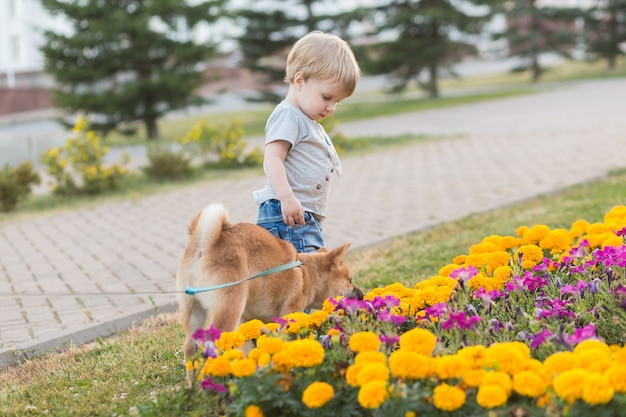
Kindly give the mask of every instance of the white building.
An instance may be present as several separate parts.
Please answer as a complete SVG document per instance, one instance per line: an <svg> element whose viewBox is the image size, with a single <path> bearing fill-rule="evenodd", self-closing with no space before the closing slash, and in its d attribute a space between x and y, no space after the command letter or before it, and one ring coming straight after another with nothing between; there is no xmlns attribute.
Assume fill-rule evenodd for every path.
<svg viewBox="0 0 626 417"><path fill-rule="evenodd" d="M40 87L45 81L41 76L43 65L43 59L39 49L43 41L43 28L53 29L67 27L60 18L53 18L43 8L38 0L0 0L0 87Z"/></svg>

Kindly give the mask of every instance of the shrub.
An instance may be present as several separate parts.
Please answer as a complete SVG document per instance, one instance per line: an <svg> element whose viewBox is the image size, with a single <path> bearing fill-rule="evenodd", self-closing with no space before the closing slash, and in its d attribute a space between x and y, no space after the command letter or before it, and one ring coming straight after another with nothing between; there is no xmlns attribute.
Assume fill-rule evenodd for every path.
<svg viewBox="0 0 626 417"><path fill-rule="evenodd" d="M149 161L149 165L142 168L143 172L149 177L156 180L173 180L190 177L193 172L193 168L191 162L191 157L182 151L177 151L157 145L148 147L147 157Z"/></svg>
<svg viewBox="0 0 626 417"><path fill-rule="evenodd" d="M243 139L245 133L238 119L220 129L215 126L210 125L207 120L203 120L196 123L188 133L183 137L179 141L188 152L197 157L206 165L216 164L221 167L230 167L258 165L262 162L262 158L259 158L260 151L254 149L247 153L248 142Z"/></svg>
<svg viewBox="0 0 626 417"><path fill-rule="evenodd" d="M15 209L18 203L32 192L31 187L32 184L39 184L41 180L40 175L34 171L31 161L22 162L22 163L15 168L11 168L7 163L4 168L0 173L0 207L3 212L9 212Z"/></svg>
<svg viewBox="0 0 626 417"><path fill-rule="evenodd" d="M109 151L108 147L102 146L100 138L93 131L89 130L90 124L89 120L83 117L79 117L73 130L74 134L61 148L56 147L49 150L41 156L41 160L47 168L47 172L52 179L52 185L54 193L64 195L89 194L96 194L116 187L120 181L126 174L125 166L128 162L128 155L125 155L121 163L115 163L109 166L103 165L103 158Z"/></svg>

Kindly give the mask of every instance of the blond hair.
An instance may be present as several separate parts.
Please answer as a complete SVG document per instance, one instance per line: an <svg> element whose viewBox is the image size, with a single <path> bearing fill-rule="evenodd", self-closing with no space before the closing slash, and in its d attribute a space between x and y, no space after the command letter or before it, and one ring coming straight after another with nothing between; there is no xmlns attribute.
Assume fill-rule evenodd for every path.
<svg viewBox="0 0 626 417"><path fill-rule="evenodd" d="M295 74L300 71L305 81L311 78L325 80L331 80L340 84L346 97L351 96L354 92L361 73L360 69L352 51L347 42L337 36L319 31L314 31L309 33L295 43L288 55L287 60L285 81L293 84Z"/></svg>

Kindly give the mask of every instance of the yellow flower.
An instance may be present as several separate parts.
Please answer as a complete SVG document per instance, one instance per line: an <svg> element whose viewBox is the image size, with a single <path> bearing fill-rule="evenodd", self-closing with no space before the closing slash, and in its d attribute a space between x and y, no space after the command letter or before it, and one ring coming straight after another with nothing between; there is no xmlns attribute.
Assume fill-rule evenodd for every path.
<svg viewBox="0 0 626 417"><path fill-rule="evenodd" d="M467 369L467 362L464 358L459 355L448 355L439 357L435 359L435 371L437 376L441 379L460 378Z"/></svg>
<svg viewBox="0 0 626 417"><path fill-rule="evenodd" d="M423 354L430 356L435 348L436 347L437 339L435 335L426 329L416 328L408 331L401 335L399 343L401 349Z"/></svg>
<svg viewBox="0 0 626 417"><path fill-rule="evenodd" d="M555 377L553 381L553 387L556 394L562 399L570 403L570 404L579 399L582 398L584 386L586 385L584 381L588 374L585 370L577 368L564 371Z"/></svg>
<svg viewBox="0 0 626 417"><path fill-rule="evenodd" d="M365 384L374 380L378 380L387 381L389 378L389 370L386 365L379 363L371 363L367 364L364 364L357 376L357 385L362 386Z"/></svg>
<svg viewBox="0 0 626 417"><path fill-rule="evenodd" d="M482 369L471 369L464 372L462 378L463 376L463 385L467 387L476 387L480 385L482 381L484 374L485 376L486 371Z"/></svg>
<svg viewBox="0 0 626 417"><path fill-rule="evenodd" d="M595 405L609 403L612 399L614 394L614 390L607 376L597 373L592 373L588 373L584 381L584 386L582 395L582 399L588 404Z"/></svg>
<svg viewBox="0 0 626 417"><path fill-rule="evenodd" d="M302 340L297 340L289 342L285 351L285 352L291 359L292 365L298 367L313 367L322 363L324 358L325 351L323 346L318 341L310 339L304 339Z"/></svg>
<svg viewBox="0 0 626 417"><path fill-rule="evenodd" d="M389 357L389 367L393 376L397 378L422 379L432 374L434 365L434 361L432 357L415 352L414 352L401 349L393 352Z"/></svg>
<svg viewBox="0 0 626 417"><path fill-rule="evenodd" d="M465 403L466 395L464 391L460 388L443 383L434 388L433 395L433 403L436 408L446 411L454 411L462 407Z"/></svg>
<svg viewBox="0 0 626 417"><path fill-rule="evenodd" d="M503 405L507 402L508 396L506 392L502 387L495 385L485 384L481 384L478 389L476 401L482 407L488 409L498 407Z"/></svg>
<svg viewBox="0 0 626 417"><path fill-rule="evenodd" d="M373 351L364 351L357 354L354 360L354 364L363 363L380 363L386 366L387 358L383 352Z"/></svg>
<svg viewBox="0 0 626 417"><path fill-rule="evenodd" d="M508 266L511 260L511 256L508 252L504 251L495 251L487 254L487 270L489 274L494 270L499 267Z"/></svg>
<svg viewBox="0 0 626 417"><path fill-rule="evenodd" d="M539 242L547 236L551 229L546 225L538 224L540 225L535 225L530 228L524 232L523 237L525 244L539 244Z"/></svg>
<svg viewBox="0 0 626 417"><path fill-rule="evenodd" d="M481 381L481 385L493 385L501 387L505 391L508 397L511 393L512 389L512 384L511 377L507 373L500 371L489 371L484 373Z"/></svg>
<svg viewBox="0 0 626 417"><path fill-rule="evenodd" d="M536 245L532 244L528 244L520 247L515 251L513 259L517 264L518 260L521 255L521 266L524 268L529 269L533 267L539 263L543 258L544 254L542 249Z"/></svg>
<svg viewBox="0 0 626 417"><path fill-rule="evenodd" d="M561 253L569 250L572 242L572 238L567 230L563 229L553 229L539 242L539 246L543 249L551 250L552 253Z"/></svg>
<svg viewBox="0 0 626 417"><path fill-rule="evenodd" d="M534 372L530 371L523 371L513 375L513 380L512 382L513 390L517 393L524 396L535 398L539 397L545 394L546 390L546 382L541 376Z"/></svg>
<svg viewBox="0 0 626 417"><path fill-rule="evenodd" d="M365 365L365 363L360 363L358 364L354 364L349 366L346 370L345 378L347 383L351 386L356 388L359 384L358 383L358 375L361 370Z"/></svg>
<svg viewBox="0 0 626 417"><path fill-rule="evenodd" d="M524 344L520 342L504 342L500 343L495 343L488 347L485 353L486 357L486 364L490 365L497 364L500 370L512 375L525 369L526 364L530 359L530 349Z"/></svg>
<svg viewBox="0 0 626 417"><path fill-rule="evenodd" d="M367 331L354 333L349 340L349 347L352 351L356 352L373 351L377 351L381 344L379 337L376 333Z"/></svg>
<svg viewBox="0 0 626 417"><path fill-rule="evenodd" d="M376 409L386 401L389 396L389 392L387 386L387 382L382 380L374 380L367 383L361 387L358 393L358 401L361 406L368 409Z"/></svg>
<svg viewBox="0 0 626 417"><path fill-rule="evenodd" d="M220 337L215 343L216 347L223 350L233 349L237 349L241 347L245 343L246 339L245 339L244 335L238 332L223 332Z"/></svg>
<svg viewBox="0 0 626 417"><path fill-rule="evenodd" d="M310 317L310 325L318 327L328 319L329 313L325 311L321 310L315 310L309 315Z"/></svg>
<svg viewBox="0 0 626 417"><path fill-rule="evenodd" d="M471 346L467 346L460 349L457 353L458 355L466 360L469 368L481 368L485 365L486 353L487 348L481 345L475 345Z"/></svg>
<svg viewBox="0 0 626 417"><path fill-rule="evenodd" d="M310 316L303 312L296 312L285 315L283 318L288 321L288 325L286 329L287 333L299 333L301 329L308 329L310 322Z"/></svg>
<svg viewBox="0 0 626 417"><path fill-rule="evenodd" d="M265 324L260 320L254 319L241 324L239 326L237 330L240 333L244 336L246 340L250 340L257 339L261 336L261 331Z"/></svg>
<svg viewBox="0 0 626 417"><path fill-rule="evenodd" d="M245 413L245 417L264 417L264 415L262 411L259 406L253 405L251 405L246 408Z"/></svg>
<svg viewBox="0 0 626 417"><path fill-rule="evenodd" d="M203 368L203 373L215 376L222 377L227 376L231 374L231 370L230 359L223 356L218 356L220 357L208 359L205 363L205 365Z"/></svg>
<svg viewBox="0 0 626 417"><path fill-rule="evenodd" d="M256 363L253 359L243 358L237 360L232 363L231 367L231 371L234 377L247 377L252 375L256 370Z"/></svg>
<svg viewBox="0 0 626 417"><path fill-rule="evenodd" d="M626 363L621 363L615 362L606 370L604 374L615 391L619 393L626 393Z"/></svg>
<svg viewBox="0 0 626 417"><path fill-rule="evenodd" d="M331 400L334 395L334 390L333 386L325 382L314 382L305 389L302 396L302 400L305 405L309 408L319 408L324 406L327 402Z"/></svg>
<svg viewBox="0 0 626 417"><path fill-rule="evenodd" d="M544 360L543 364L547 377L551 379L561 373L567 370L575 368L577 365L577 358L573 352L564 351L554 353Z"/></svg>
<svg viewBox="0 0 626 417"><path fill-rule="evenodd" d="M271 337L266 335L261 335L257 340L257 348L260 350L269 354L273 354L283 349L285 345L285 341L283 339L275 337Z"/></svg>

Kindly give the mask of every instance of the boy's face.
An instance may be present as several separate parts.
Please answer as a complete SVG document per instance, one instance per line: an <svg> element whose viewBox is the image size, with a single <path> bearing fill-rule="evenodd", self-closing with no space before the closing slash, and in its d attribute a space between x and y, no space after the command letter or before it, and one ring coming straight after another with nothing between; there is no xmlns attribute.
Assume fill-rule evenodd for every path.
<svg viewBox="0 0 626 417"><path fill-rule="evenodd" d="M294 77L295 96L296 104L309 118L316 121L330 116L335 112L337 104L346 97L345 96L339 84L333 81L310 78L305 81L299 72Z"/></svg>

